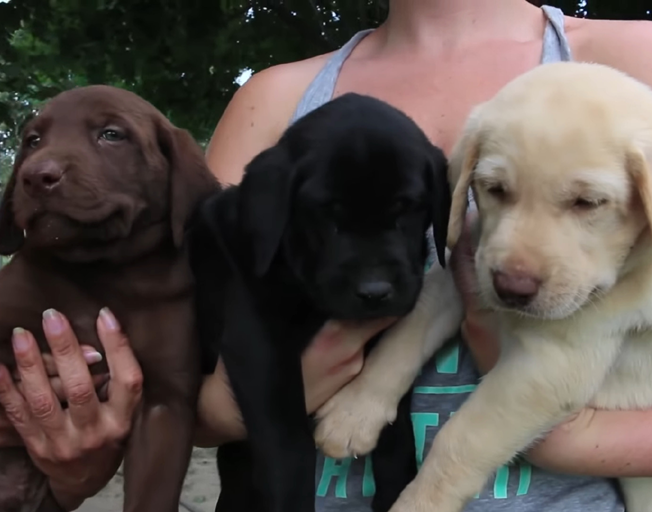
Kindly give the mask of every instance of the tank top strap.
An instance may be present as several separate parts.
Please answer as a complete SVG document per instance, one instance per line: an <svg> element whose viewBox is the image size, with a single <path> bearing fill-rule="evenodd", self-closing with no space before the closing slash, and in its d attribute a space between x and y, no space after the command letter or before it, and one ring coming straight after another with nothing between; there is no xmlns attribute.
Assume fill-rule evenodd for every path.
<svg viewBox="0 0 652 512"><path fill-rule="evenodd" d="M332 99L339 74L343 64L360 41L374 30L368 29L357 33L343 46L332 55L312 81L304 93L297 106L289 124L293 123L298 119Z"/></svg>
<svg viewBox="0 0 652 512"><path fill-rule="evenodd" d="M565 32L564 23L564 14L561 9L547 5L541 7L548 20L543 39L543 46L541 60L541 64L563 61L572 61L572 55L568 39Z"/></svg>

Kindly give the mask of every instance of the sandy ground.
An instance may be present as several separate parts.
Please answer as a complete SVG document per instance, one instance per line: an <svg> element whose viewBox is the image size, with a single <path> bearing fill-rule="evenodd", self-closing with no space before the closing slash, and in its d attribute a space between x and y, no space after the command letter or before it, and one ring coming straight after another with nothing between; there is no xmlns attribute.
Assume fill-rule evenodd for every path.
<svg viewBox="0 0 652 512"><path fill-rule="evenodd" d="M219 491L219 486L215 458L215 449L201 449L195 448L185 481L182 498L179 508L179 512L213 512ZM102 492L92 499L86 501L79 511L84 512L122 512L123 495L122 491L123 483L122 477L118 473Z"/></svg>

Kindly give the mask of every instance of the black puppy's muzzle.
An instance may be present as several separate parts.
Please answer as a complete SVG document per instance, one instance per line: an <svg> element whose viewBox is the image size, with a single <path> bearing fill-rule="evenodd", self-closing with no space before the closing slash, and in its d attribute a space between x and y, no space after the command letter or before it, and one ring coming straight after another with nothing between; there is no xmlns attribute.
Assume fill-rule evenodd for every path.
<svg viewBox="0 0 652 512"><path fill-rule="evenodd" d="M322 307L332 318L361 320L397 316L403 316L411 310L417 299L421 284L421 275L417 273L399 272L374 272L371 276L367 273L355 275L339 274L324 282L316 291L315 295Z"/></svg>

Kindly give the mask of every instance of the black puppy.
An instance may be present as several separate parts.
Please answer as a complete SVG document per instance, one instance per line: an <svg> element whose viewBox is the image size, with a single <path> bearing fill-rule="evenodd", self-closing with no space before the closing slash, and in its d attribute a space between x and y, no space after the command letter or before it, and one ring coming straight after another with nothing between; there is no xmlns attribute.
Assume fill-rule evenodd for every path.
<svg viewBox="0 0 652 512"><path fill-rule="evenodd" d="M445 156L406 115L382 101L348 93L311 112L290 127L275 146L261 153L248 165L241 186L230 188L203 204L189 234L191 263L198 278L197 294L200 337L208 350L205 371L213 371L218 355L222 357L248 432L248 441L225 445L218 450L218 463L223 489L216 510L223 512L239 511L302 512L314 511L316 458L311 421L306 413L300 358L302 351L327 319L367 319L406 315L413 308L421 288L427 251L425 232L432 223L440 262L444 265L444 250L450 203ZM399 419L384 431L372 456L378 490L373 505L375 511L387 510L417 472L408 393L399 409Z"/></svg>

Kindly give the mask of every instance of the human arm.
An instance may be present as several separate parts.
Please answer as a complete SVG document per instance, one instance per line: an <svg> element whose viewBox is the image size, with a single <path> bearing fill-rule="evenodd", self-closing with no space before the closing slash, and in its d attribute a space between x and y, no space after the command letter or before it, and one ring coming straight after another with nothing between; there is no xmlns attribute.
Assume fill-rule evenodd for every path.
<svg viewBox="0 0 652 512"><path fill-rule="evenodd" d="M133 412L139 403L142 390L142 374L128 343L111 313L107 311L100 316L97 324L98 334L104 348L111 378L108 384L106 402L100 402L91 376L77 340L66 319L56 312L44 316L44 330L60 377L61 387L69 406L64 410L49 381L38 346L30 333L18 331L14 337L14 348L21 384L21 391L14 382L6 367L0 366L0 402L9 420L22 440L36 466L48 477L51 491L57 502L66 510L74 510L86 499L101 490L115 473L122 459L122 442L130 431Z"/></svg>
<svg viewBox="0 0 652 512"><path fill-rule="evenodd" d="M245 166L259 153L275 144L288 125L301 96L327 57L323 55L303 61L275 66L254 74L245 84L236 91L226 108L215 129L206 151L206 160L209 167L222 184L238 184L242 178Z"/></svg>
<svg viewBox="0 0 652 512"><path fill-rule="evenodd" d="M532 464L558 473L579 474L603 477L635 477L652 476L650 429L652 428L652 410L640 411L610 411L585 408L575 417L556 428L544 439L528 451L527 458Z"/></svg>

